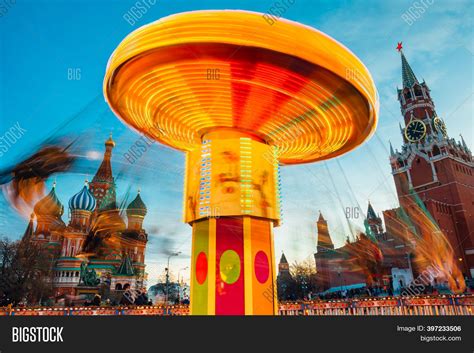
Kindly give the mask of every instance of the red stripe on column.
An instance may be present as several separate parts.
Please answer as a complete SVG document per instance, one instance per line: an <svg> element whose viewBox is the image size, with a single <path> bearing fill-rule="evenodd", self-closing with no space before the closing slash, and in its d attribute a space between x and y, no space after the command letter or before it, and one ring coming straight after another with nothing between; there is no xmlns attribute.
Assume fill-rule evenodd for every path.
<svg viewBox="0 0 474 353"><path fill-rule="evenodd" d="M243 250L243 218L236 218L224 217L216 220L216 298L215 315L245 315L244 294L244 273ZM222 279L220 266L222 254L227 250L231 250L236 252L240 259L240 273L237 280L233 284L225 283Z"/></svg>

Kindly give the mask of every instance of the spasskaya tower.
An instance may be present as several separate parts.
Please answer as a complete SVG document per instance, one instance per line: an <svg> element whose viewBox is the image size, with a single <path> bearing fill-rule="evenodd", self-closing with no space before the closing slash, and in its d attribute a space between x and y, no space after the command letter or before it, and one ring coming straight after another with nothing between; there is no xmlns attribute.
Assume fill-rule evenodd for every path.
<svg viewBox="0 0 474 353"><path fill-rule="evenodd" d="M400 131L403 137L403 144L400 151L394 150L390 143L390 161L398 197L401 205L404 197L409 197L410 191L414 191L424 203L432 218L447 237L453 248L457 263L465 276L474 277L474 166L472 153L461 135L460 141L450 137L443 118L437 115L431 92L426 83L418 81L403 52L401 43L396 46L401 55L403 88L398 89L398 96L405 125L400 125Z"/></svg>

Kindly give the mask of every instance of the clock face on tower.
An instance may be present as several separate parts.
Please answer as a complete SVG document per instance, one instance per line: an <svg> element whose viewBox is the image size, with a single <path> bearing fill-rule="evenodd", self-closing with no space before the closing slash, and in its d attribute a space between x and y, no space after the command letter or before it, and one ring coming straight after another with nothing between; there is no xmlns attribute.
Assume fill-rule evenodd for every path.
<svg viewBox="0 0 474 353"><path fill-rule="evenodd" d="M441 132L443 136L447 136L447 131L446 127L444 123L439 117L435 117L433 120L433 124L437 132Z"/></svg>
<svg viewBox="0 0 474 353"><path fill-rule="evenodd" d="M405 132L405 136L408 141L412 142L416 142L421 140L426 134L426 126L424 122L420 120L416 119L413 119L406 127Z"/></svg>

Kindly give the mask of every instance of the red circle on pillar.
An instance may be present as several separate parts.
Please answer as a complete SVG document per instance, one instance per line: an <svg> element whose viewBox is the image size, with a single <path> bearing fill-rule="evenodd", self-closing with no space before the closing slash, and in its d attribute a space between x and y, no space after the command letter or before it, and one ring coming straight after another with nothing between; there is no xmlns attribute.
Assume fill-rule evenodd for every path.
<svg viewBox="0 0 474 353"><path fill-rule="evenodd" d="M263 284L264 283L268 280L269 276L269 263L267 255L263 251L259 251L256 255L254 261L255 275L258 281Z"/></svg>
<svg viewBox="0 0 474 353"><path fill-rule="evenodd" d="M196 262L196 279L199 284L203 284L205 281L207 277L208 269L208 263L206 254L204 252L200 252L197 257Z"/></svg>

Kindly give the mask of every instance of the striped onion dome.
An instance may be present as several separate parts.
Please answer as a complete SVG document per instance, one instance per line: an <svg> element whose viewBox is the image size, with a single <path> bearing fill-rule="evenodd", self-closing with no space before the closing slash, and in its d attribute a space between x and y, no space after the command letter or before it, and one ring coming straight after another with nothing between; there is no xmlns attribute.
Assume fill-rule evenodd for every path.
<svg viewBox="0 0 474 353"><path fill-rule="evenodd" d="M127 215L134 215L145 216L147 212L147 208L140 196L140 191L138 191L138 193L135 199L128 205L127 210Z"/></svg>
<svg viewBox="0 0 474 353"><path fill-rule="evenodd" d="M69 206L71 210L82 210L91 212L95 209L96 205L96 200L92 194L89 190L86 181L86 183L80 192L71 197L69 201Z"/></svg>
<svg viewBox="0 0 474 353"><path fill-rule="evenodd" d="M64 208L57 196L55 191L56 183L54 183L50 193L36 203L34 207L34 213L38 216L48 216L61 217L64 211Z"/></svg>

